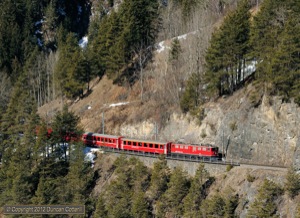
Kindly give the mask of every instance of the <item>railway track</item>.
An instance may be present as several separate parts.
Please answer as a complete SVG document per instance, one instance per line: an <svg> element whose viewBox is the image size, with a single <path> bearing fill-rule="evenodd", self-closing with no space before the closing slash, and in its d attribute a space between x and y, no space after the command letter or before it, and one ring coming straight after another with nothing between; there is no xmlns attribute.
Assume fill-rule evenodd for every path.
<svg viewBox="0 0 300 218"><path fill-rule="evenodd" d="M243 162L230 161L226 161L214 159L212 159L208 157L199 157L197 158L193 156L183 156L177 155L179 156L166 155L166 159L170 160L174 160L188 162L196 162L209 164L224 165L229 165L243 167L243 168L262 169L277 170L286 171L288 167L279 165L278 165L256 164ZM133 151L127 151L109 148L101 148L104 152L115 153L137 156L155 158L157 158L161 155L157 154L149 153L145 153Z"/></svg>
<svg viewBox="0 0 300 218"><path fill-rule="evenodd" d="M213 159L209 157L199 157L184 155L168 155L167 154L166 159L171 160L183 161L188 162L195 162L212 164L225 165L239 166L241 165L237 162L231 161L224 161L213 158ZM159 154L149 153L140 152L124 150L120 150L116 149L103 147L102 150L106 152L123 154L128 155L139 156L144 157L157 158L160 156Z"/></svg>

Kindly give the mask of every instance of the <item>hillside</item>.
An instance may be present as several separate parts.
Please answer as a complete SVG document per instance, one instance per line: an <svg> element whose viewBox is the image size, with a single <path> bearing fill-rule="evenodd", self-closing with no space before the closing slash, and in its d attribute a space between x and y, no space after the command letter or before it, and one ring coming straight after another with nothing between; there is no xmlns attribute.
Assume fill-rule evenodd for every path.
<svg viewBox="0 0 300 218"><path fill-rule="evenodd" d="M265 0L199 0L194 1L176 0L105 0L51 1L5 0L0 3L2 12L11 13L0 13L0 193L0 205L53 205L66 204L86 205L85 217L236 217L298 217L300 213L300 133L298 129L300 104L300 40L300 3L290 0L279 1ZM82 135L81 130L135 138L198 144L207 143L218 147L223 156L223 160L241 163L237 168L230 165L192 163L166 159L162 155L158 158L125 156L117 154L100 152L92 163L84 158L82 143L76 136ZM4 213L1 207L0 216Z"/></svg>

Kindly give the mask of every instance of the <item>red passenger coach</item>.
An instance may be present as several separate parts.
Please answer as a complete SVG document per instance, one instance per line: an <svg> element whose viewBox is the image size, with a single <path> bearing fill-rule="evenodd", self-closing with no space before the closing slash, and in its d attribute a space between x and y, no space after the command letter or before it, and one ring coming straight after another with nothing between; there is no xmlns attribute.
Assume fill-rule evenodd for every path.
<svg viewBox="0 0 300 218"><path fill-rule="evenodd" d="M200 156L207 157L218 157L218 147L216 147L209 145L196 145L178 144L172 144L171 147L171 153L183 154L188 155Z"/></svg>
<svg viewBox="0 0 300 218"><path fill-rule="evenodd" d="M113 148L119 149L120 147L122 137L119 136L107 135L95 133L84 133L82 137L84 144L92 146L100 147L104 147Z"/></svg>
<svg viewBox="0 0 300 218"><path fill-rule="evenodd" d="M142 152L148 153L165 154L169 154L170 152L171 143L169 142L164 142L145 140L141 140L126 138L122 138L121 143L121 148L122 150L126 150Z"/></svg>

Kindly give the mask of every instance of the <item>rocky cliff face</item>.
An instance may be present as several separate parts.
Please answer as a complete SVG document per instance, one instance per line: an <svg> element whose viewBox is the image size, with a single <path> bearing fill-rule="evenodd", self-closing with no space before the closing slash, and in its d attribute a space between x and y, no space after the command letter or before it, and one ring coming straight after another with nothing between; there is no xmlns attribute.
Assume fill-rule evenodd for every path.
<svg viewBox="0 0 300 218"><path fill-rule="evenodd" d="M188 143L210 143L219 146L219 150L226 154L227 160L233 160L243 162L256 163L272 165L282 165L287 166L294 164L300 168L300 147L298 122L300 123L299 107L293 103L284 103L277 97L271 97L263 96L260 104L255 107L250 99L249 95L251 86L239 91L232 96L222 98L216 101L204 105L205 118L200 122L192 118L188 115L173 114L163 128L159 128L156 137L161 140L180 141ZM150 121L141 122L134 125L121 125L120 134L141 138L150 138L154 139L155 133L156 125Z"/></svg>

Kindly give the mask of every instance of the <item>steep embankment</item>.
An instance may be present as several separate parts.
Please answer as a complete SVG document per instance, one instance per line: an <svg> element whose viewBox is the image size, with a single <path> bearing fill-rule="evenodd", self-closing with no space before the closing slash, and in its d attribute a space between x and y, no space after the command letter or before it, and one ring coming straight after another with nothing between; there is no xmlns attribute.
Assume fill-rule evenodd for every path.
<svg viewBox="0 0 300 218"><path fill-rule="evenodd" d="M123 87L115 85L105 77L98 81L94 81L92 85L92 92L87 97L70 103L70 109L81 117L81 124L85 131L102 131L102 124L104 120L105 133L121 135L138 138L142 138L175 141L179 140L194 143L209 143L219 146L220 150L226 153L227 159L232 159L236 161L274 165L283 165L288 166L293 163L300 167L300 146L298 125L300 121L299 108L295 103L282 103L280 98L263 96L262 101L254 86L250 84L236 92L231 96L224 96L203 106L205 116L201 123L188 115L181 114L178 108L170 107L164 101L157 103L152 97L142 103L140 99L140 83L136 84L132 87ZM159 44L154 56L153 63L150 68L154 75L164 74L168 67L164 64L168 56L170 40ZM39 108L40 114L48 120L61 108L61 102L57 101ZM145 95L155 95L161 93L157 84L153 84L153 78L146 76L145 85ZM193 33L178 37L184 50L197 35L194 31Z"/></svg>

